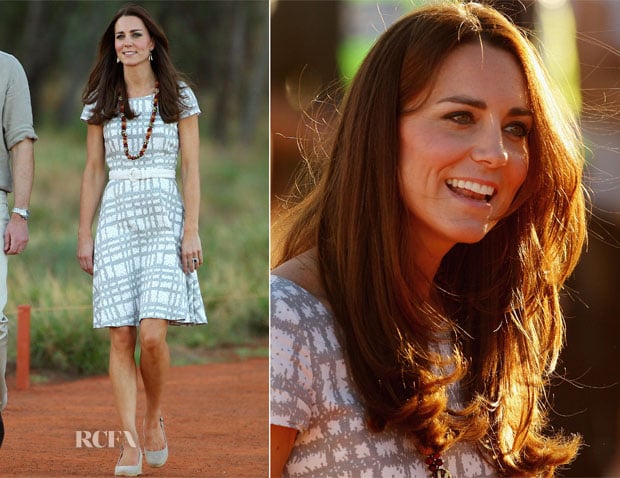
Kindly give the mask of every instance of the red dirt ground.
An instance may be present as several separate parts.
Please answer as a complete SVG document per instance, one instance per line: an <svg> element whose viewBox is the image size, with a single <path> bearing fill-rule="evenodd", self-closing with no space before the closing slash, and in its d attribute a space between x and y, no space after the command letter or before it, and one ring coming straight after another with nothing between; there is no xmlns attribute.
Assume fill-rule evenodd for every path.
<svg viewBox="0 0 620 478"><path fill-rule="evenodd" d="M268 476L268 364L267 358L254 358L239 362L173 367L166 386L164 415L170 451L169 460L163 468L155 469L143 463L143 477L263 478ZM0 451L0 477L97 477L112 476L119 452L118 448L109 448L105 439L100 439L101 448L76 447L76 432L118 430L118 422L108 377L98 377L69 382L35 385L24 391L15 390L14 381L9 377L9 403L3 414L6 431L5 441ZM138 428L142 422L143 396L141 392L138 407Z"/></svg>

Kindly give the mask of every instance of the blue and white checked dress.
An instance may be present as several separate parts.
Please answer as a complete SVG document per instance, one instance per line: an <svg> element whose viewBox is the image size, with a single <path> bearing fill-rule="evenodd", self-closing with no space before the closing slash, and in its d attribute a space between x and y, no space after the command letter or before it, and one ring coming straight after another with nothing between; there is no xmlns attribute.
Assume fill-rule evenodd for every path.
<svg viewBox="0 0 620 478"><path fill-rule="evenodd" d="M181 262L181 243L183 231L184 207L175 178L150 177L145 179L109 179L102 197L95 241L93 288L93 320L95 328L123 326L137 326L142 318L165 319L176 325L205 324L207 320L196 272L184 274ZM158 112L146 153L137 160L128 160L123 151L120 116L115 117L104 124L105 161L110 171L150 170L154 169L176 171L179 148L178 123L165 124ZM132 110L139 116L127 122L127 135L130 154L136 155L143 144L151 114L153 95L129 99ZM181 114L181 119L201 113L195 96L189 87L182 85L183 102L190 107ZM86 105L80 119L87 120L91 115L91 107Z"/></svg>

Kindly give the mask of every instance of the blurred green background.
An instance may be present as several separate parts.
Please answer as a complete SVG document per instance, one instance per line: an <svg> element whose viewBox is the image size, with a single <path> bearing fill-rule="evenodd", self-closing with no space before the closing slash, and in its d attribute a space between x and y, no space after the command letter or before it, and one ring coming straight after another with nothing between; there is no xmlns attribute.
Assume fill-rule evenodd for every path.
<svg viewBox="0 0 620 478"><path fill-rule="evenodd" d="M201 107L201 177L202 191L200 224L205 263L198 274L210 324L199 327L170 327L169 340L173 364L202 363L207 361L267 354L268 308L268 84L268 5L266 1L211 1L137 2L151 12L168 36L172 57L177 67L190 78ZM10 322L9 372L15 365L16 314L19 303L31 305L31 368L42 381L54 374L69 376L105 373L107 369L108 330L92 330L92 277L80 270L76 257L80 181L85 158L85 126L79 119L81 93L96 55L98 40L122 2L60 1L4 1L0 3L0 49L14 55L22 62L29 79L38 141L35 145L36 172L31 204L30 243L25 253L9 260L9 301L5 310Z"/></svg>

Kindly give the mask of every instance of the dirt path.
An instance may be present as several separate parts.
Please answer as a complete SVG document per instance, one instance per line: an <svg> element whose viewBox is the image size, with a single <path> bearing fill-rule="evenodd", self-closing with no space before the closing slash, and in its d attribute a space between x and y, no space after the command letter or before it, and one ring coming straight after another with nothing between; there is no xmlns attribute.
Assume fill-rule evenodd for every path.
<svg viewBox="0 0 620 478"><path fill-rule="evenodd" d="M155 469L144 464L142 477L263 478L268 476L268 361L262 358L230 363L220 363L172 368L166 390L164 412L170 452L168 463L163 468ZM108 377L99 377L70 382L31 386L27 391L16 391L9 378L9 404L3 415L7 435L0 451L0 477L97 477L112 476L119 448L110 448L103 432L119 430ZM98 431L98 447L88 448L84 440L76 447L76 435L86 439L85 431L92 433ZM142 416L143 404L140 400L138 417Z"/></svg>

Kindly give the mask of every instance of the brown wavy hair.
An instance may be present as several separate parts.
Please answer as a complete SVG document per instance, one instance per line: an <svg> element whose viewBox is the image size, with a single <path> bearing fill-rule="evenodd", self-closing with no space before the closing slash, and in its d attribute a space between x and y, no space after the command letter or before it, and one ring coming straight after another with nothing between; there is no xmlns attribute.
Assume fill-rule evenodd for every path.
<svg viewBox="0 0 620 478"><path fill-rule="evenodd" d="M275 266L311 248L317 247L321 280L334 313L336 326L350 373L366 409L369 425L373 431L395 426L414 438L423 452L442 451L459 439L477 442L483 455L503 474L549 476L576 456L581 438L551 431L547 418L546 391L564 341L564 321L559 302L560 289L576 265L587 236L587 196L582 184L583 154L580 133L572 115L553 94L540 59L523 32L494 8L476 3L454 3L421 8L399 20L379 38L355 76L339 111L339 117L320 170L312 173L317 185L274 223L274 236L283 229L284 240L272 249ZM482 240L474 244L456 244L444 258L434 280L430 300L423 298L411 283L417 272L406 246L408 216L399 192L399 117L409 100L427 92L445 58L462 44L478 43L503 49L516 57L526 77L534 123L529 138L529 172L509 211ZM466 399L464 409L452 410L447 405L447 385L458 381ZM445 359L437 350L452 346L451 358Z"/></svg>
<svg viewBox="0 0 620 478"><path fill-rule="evenodd" d="M130 106L123 74L123 68L122 63L117 63L117 57L115 49L115 26L118 19L125 16L134 16L141 19L154 42L151 65L159 84L160 95L159 100L159 112L164 122L169 123L177 122L181 112L186 106L183 102L180 90L182 84L188 81L175 68L170 57L168 40L163 30L156 22L146 9L138 5L128 4L116 12L101 38L98 47L98 54L95 64L90 73L88 81L82 95L83 104L94 104L93 116L87 121L92 124L101 124L118 114L118 100L120 95L124 98L125 114L131 120L135 115Z"/></svg>

